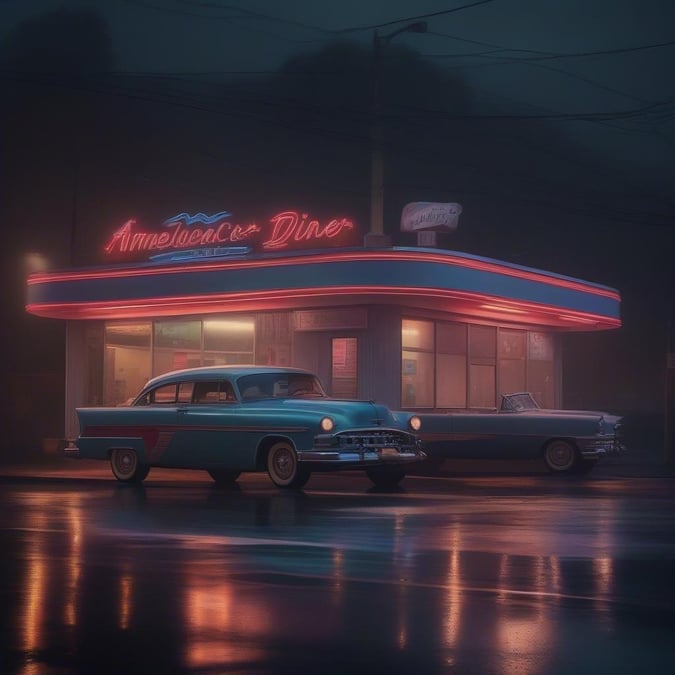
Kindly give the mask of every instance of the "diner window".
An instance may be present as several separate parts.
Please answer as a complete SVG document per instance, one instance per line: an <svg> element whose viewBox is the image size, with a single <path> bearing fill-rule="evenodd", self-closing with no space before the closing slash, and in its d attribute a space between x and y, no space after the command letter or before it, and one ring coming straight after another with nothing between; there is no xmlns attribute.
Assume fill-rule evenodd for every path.
<svg viewBox="0 0 675 675"><path fill-rule="evenodd" d="M245 316L234 318L218 318L182 320L161 320L153 322L110 322L105 324L104 332L105 354L103 374L103 405L115 405L125 402L137 394L151 377L175 370L207 365L238 364L255 364L255 317Z"/></svg>
<svg viewBox="0 0 675 675"><path fill-rule="evenodd" d="M212 319L204 320L203 324L204 356L204 365L245 364L253 364L255 351L255 319L251 317L238 317L236 318Z"/></svg>
<svg viewBox="0 0 675 675"><path fill-rule="evenodd" d="M552 334L508 328L452 322L404 319L402 326L401 406L405 408L421 407L446 408L496 408L497 394L531 391L542 407L554 407L554 340Z"/></svg>
<svg viewBox="0 0 675 675"><path fill-rule="evenodd" d="M467 328L466 324L442 322L437 324L436 333L437 354L436 379L436 407L443 408L465 408L467 396L466 388L467 382Z"/></svg>
<svg viewBox="0 0 675 675"><path fill-rule="evenodd" d="M513 393L525 391L526 387L526 332L522 330L502 329L501 328L498 334L499 394Z"/></svg>
<svg viewBox="0 0 675 675"><path fill-rule="evenodd" d="M139 322L137 323L107 323L104 332L105 353L103 368L103 405L116 405L127 401L138 393L151 376L151 322Z"/></svg>
<svg viewBox="0 0 675 675"><path fill-rule="evenodd" d="M494 408L496 404L496 327L490 326L469 325L469 408Z"/></svg>
<svg viewBox="0 0 675 675"><path fill-rule="evenodd" d="M434 385L435 379L434 348L434 323L430 321L403 319L402 324L402 352L401 375L401 401L403 407L434 407Z"/></svg>
<svg viewBox="0 0 675 675"><path fill-rule="evenodd" d="M201 355L201 321L192 320L190 321L157 321L154 325L154 343L153 374L158 375L174 370L200 366L202 362Z"/></svg>

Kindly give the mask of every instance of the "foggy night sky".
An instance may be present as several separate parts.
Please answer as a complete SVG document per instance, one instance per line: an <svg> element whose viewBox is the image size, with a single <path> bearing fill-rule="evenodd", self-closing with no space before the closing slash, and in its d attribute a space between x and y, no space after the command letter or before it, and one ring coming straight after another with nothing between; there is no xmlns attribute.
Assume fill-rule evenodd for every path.
<svg viewBox="0 0 675 675"><path fill-rule="evenodd" d="M387 47L389 76L383 82L387 121L385 212L390 233L397 233L400 210L407 201L459 201L464 207L457 232L447 236L442 246L552 271L615 287L622 293L623 328L605 333L566 337L564 390L566 406L658 412L661 408L668 320L673 316L675 233L675 3L669 0L338 1L107 0L103 1L0 0L0 66L3 79L3 110L20 111L3 120L1 132L3 269L7 302L3 301L4 322L21 338L6 353L2 371L14 376L62 369L63 333L57 322L24 316L25 254L35 251L47 254L53 267L97 262L91 254L102 236L140 208L158 218L177 211L220 209L266 201L296 209L302 200L355 215L365 233L369 214L368 71L373 29L384 35L413 21L427 21L427 34L401 33ZM95 65L86 82L54 76L63 23L56 21L53 31L22 31L48 13L64 8L98 13L104 31L81 50L93 50L107 71L97 82ZM81 113L79 140L60 107L66 97L88 97ZM336 43L350 45L345 52L327 49ZM106 30L112 53L105 55Z"/></svg>

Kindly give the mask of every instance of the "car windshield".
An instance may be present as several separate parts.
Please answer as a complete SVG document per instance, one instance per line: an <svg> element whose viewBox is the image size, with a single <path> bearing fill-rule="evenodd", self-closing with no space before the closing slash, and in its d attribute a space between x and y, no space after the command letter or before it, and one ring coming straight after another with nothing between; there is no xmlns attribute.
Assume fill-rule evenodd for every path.
<svg viewBox="0 0 675 675"><path fill-rule="evenodd" d="M539 409L539 406L530 392L523 393L507 394L502 397L502 401L501 410L505 412L517 412L527 410L534 410Z"/></svg>
<svg viewBox="0 0 675 675"><path fill-rule="evenodd" d="M273 372L269 373L261 373L243 376L236 381L242 401L266 398L311 397L327 397L318 378L310 374L300 373Z"/></svg>

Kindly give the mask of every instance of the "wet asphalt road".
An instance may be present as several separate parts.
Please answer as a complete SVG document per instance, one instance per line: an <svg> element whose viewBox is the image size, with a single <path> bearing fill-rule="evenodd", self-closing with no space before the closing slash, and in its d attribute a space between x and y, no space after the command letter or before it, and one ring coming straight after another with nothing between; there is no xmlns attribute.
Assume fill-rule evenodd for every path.
<svg viewBox="0 0 675 675"><path fill-rule="evenodd" d="M153 471L142 489L119 485L103 470L0 477L0 544L1 548L0 665L1 673L294 673L340 674L361 673L552 675L574 673L675 673L675 480L671 477L565 479L541 475L437 478L407 477L400 492L376 493L361 474L313 476L303 493L287 493L274 488L265 476L244 475L235 489L215 489L204 473Z"/></svg>

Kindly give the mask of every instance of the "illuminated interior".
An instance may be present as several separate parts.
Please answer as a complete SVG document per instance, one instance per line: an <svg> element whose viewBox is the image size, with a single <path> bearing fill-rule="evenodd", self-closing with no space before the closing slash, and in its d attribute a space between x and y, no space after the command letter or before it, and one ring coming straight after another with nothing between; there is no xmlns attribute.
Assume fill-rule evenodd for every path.
<svg viewBox="0 0 675 675"><path fill-rule="evenodd" d="M68 412L79 405L118 404L130 400L150 377L172 370L204 365L237 364L296 366L317 372L329 394L339 398L365 398L381 401L396 409L445 410L498 408L501 394L529 390L542 407L558 408L561 398L559 332L608 330L621 326L619 293L612 288L556 274L453 251L418 248L345 248L338 250L275 251L208 259L121 265L94 269L32 274L28 280L27 311L35 315L68 320L70 338L86 344L84 364L75 345L67 378L73 383ZM291 213L277 222L271 239L290 243L318 236L328 238L347 228L346 221L318 223ZM75 418L67 412L66 434L75 433Z"/></svg>
<svg viewBox="0 0 675 675"><path fill-rule="evenodd" d="M165 320L137 322L109 322L105 324L104 392L103 405L115 405L127 401L136 394L151 377L170 371L189 367L231 364L251 364L255 362L255 321L253 317L242 316L235 318L212 318L201 320Z"/></svg>

